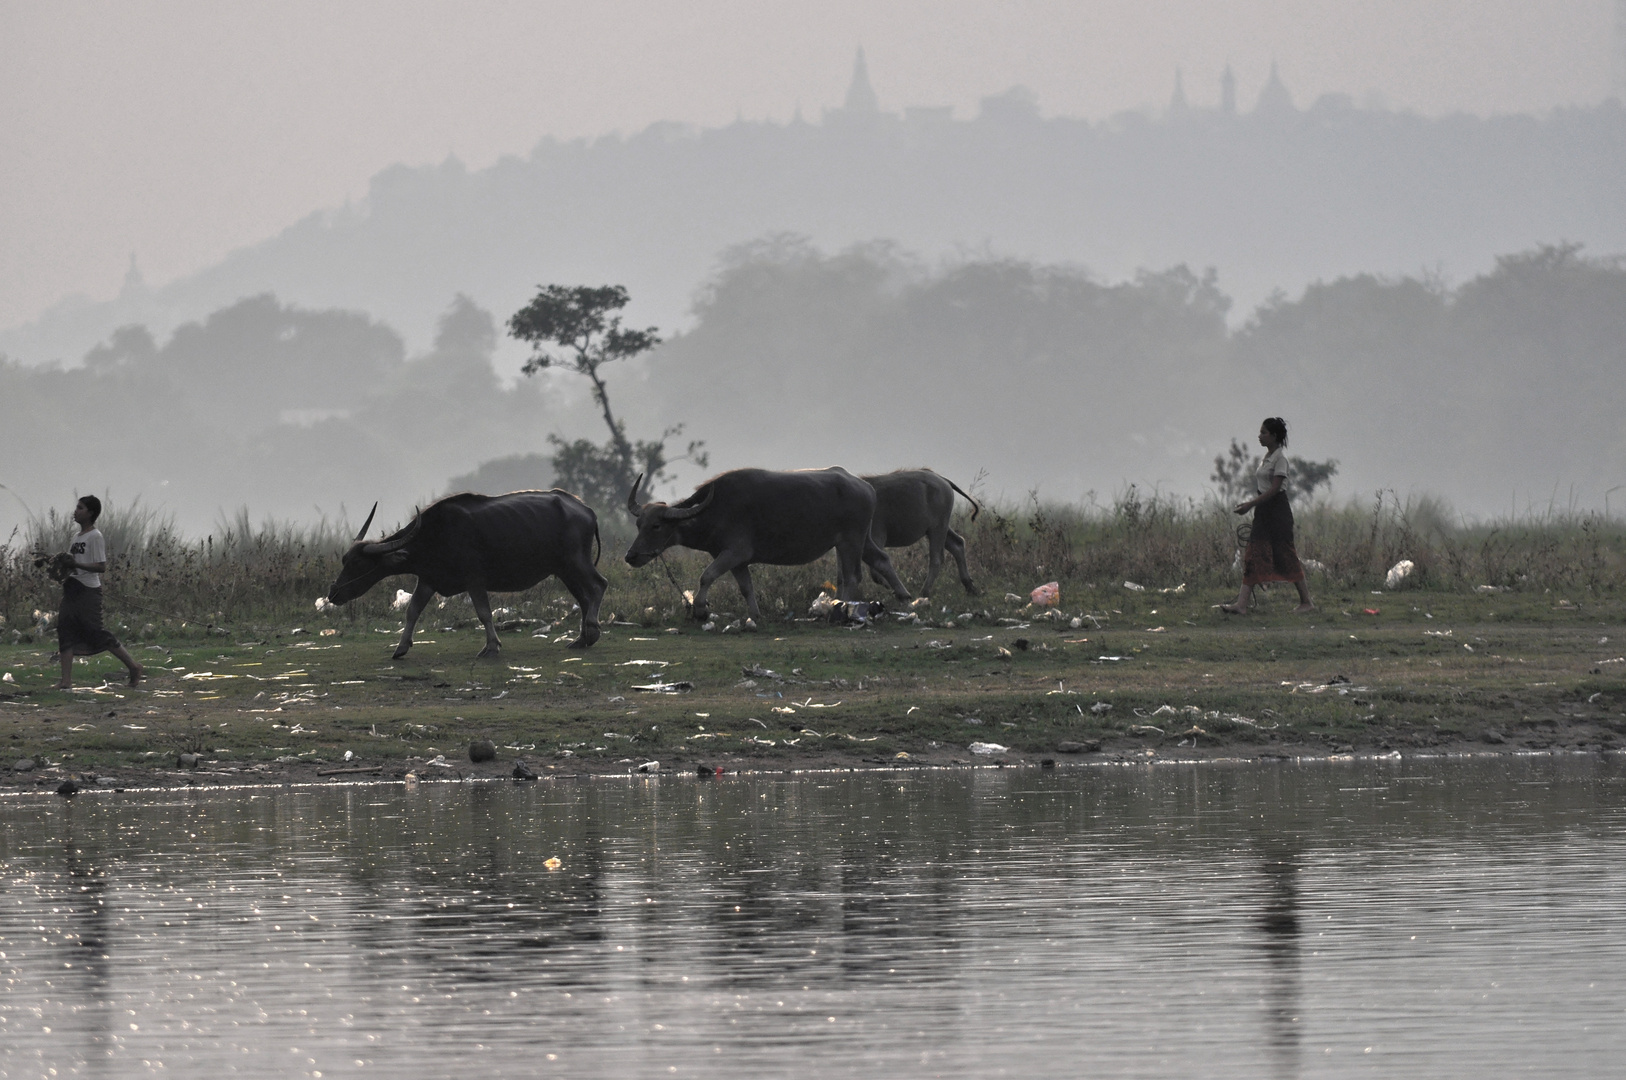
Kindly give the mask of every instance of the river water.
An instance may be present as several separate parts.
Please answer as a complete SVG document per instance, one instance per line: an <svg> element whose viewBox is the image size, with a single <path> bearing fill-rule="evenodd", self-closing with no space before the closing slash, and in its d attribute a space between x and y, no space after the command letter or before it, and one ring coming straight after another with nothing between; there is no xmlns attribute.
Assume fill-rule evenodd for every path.
<svg viewBox="0 0 1626 1080"><path fill-rule="evenodd" d="M364 786L0 798L0 1073L7 1077L173 1075L480 1077L1221 1077L1621 1075L1626 1047L1626 763L1582 757L857 773Z"/></svg>

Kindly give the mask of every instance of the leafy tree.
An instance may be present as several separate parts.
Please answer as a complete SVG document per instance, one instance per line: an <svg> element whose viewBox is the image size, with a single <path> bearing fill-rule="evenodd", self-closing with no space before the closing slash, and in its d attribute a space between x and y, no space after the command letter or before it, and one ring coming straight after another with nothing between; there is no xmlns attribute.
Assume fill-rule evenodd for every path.
<svg viewBox="0 0 1626 1080"><path fill-rule="evenodd" d="M1227 505L1234 505L1253 495L1255 490L1255 473L1263 456L1252 452L1238 439L1232 438L1227 454L1215 456L1215 467L1210 479L1219 489L1220 498ZM1292 493L1308 501L1319 488L1330 488L1331 479L1339 471L1336 458L1320 462L1289 456L1290 480Z"/></svg>
<svg viewBox="0 0 1626 1080"><path fill-rule="evenodd" d="M598 507L618 506L633 486L638 472L644 479L634 498L644 502L655 484L668 479L667 440L681 434L682 424L665 430L659 439L633 442L626 434L624 422L614 416L601 368L608 363L635 357L661 343L656 328L634 329L624 327L619 313L629 301L628 291L618 284L597 287L548 285L508 321L509 335L532 345L533 353L522 368L527 376L548 368L563 368L587 377L611 438L602 446L582 438L569 443L553 434L548 440L555 448L553 463L558 482ZM701 441L691 441L682 457L704 467L708 459Z"/></svg>

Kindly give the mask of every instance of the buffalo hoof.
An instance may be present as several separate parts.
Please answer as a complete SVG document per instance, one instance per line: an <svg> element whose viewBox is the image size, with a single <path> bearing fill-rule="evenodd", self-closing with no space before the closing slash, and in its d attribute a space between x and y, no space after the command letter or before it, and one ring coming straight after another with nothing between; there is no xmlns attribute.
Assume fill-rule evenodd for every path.
<svg viewBox="0 0 1626 1080"><path fill-rule="evenodd" d="M585 649L594 645L600 639L601 631L598 624L584 625L579 637L571 642L569 647L576 649Z"/></svg>
<svg viewBox="0 0 1626 1080"><path fill-rule="evenodd" d="M400 660L405 658L409 650L410 646L400 646L392 654L392 660Z"/></svg>
<svg viewBox="0 0 1626 1080"><path fill-rule="evenodd" d="M496 659L500 657L501 650L500 646L488 645L477 654L477 659Z"/></svg>
<svg viewBox="0 0 1626 1080"><path fill-rule="evenodd" d="M697 603L691 606L690 613L692 619L697 622L703 623L709 620L710 614L709 604L703 603Z"/></svg>

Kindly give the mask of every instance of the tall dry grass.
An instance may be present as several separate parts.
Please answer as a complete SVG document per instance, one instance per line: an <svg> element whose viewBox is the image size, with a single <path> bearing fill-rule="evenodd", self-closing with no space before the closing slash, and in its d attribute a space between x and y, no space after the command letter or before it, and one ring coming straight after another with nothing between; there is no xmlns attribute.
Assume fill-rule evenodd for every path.
<svg viewBox="0 0 1626 1080"><path fill-rule="evenodd" d="M1558 587L1608 593L1626 585L1626 522L1594 513L1560 512L1487 522L1461 521L1442 500L1429 496L1404 498L1385 490L1366 500L1295 507L1297 551L1317 576L1334 585L1365 588L1381 585L1389 569L1404 559L1415 563L1406 587L1452 590L1489 586L1534 591ZM1132 485L1106 506L1054 505L1031 500L1024 508L991 508L964 529L975 562L994 580L1021 581L1037 577L1079 584L1129 580L1164 587L1182 583L1234 586L1239 580L1237 527L1246 521L1221 504L1143 493Z"/></svg>
<svg viewBox="0 0 1626 1080"><path fill-rule="evenodd" d="M224 518L203 538L182 537L170 519L138 504L120 508L109 501L99 524L108 539L111 565L105 580L110 625L133 637L204 634L222 626L328 624L394 617L388 606L408 579L390 580L345 608L319 615L313 605L335 579L350 529L327 519L310 525L252 520L246 509ZM1311 575L1325 587L1379 588L1389 567L1406 558L1417 566L1404 587L1448 592L1488 585L1519 591L1555 588L1609 595L1626 587L1626 522L1596 514L1563 512L1483 523L1461 521L1441 500L1382 493L1364 501L1296 507L1298 553L1320 565ZM1023 505L987 505L976 522L962 514L956 525L966 538L972 571L986 599L965 600L950 562L935 590L947 605L980 607L1008 592L1024 595L1040 582L1061 581L1065 596L1082 587L1135 582L1159 589L1178 585L1230 590L1238 583L1236 517L1223 506L1129 487L1107 504L1055 504L1031 498ZM709 556L680 549L637 571L620 559L631 537L631 524L618 513L604 517L602 571L611 579L603 614L648 624L682 617L682 590L694 588ZM0 544L0 610L8 636L38 633L37 612L55 612L60 588L32 566L31 551L62 551L75 526L54 510ZM802 612L835 572L828 557L807 567L755 567L759 600L766 614ZM569 622L571 599L551 580L521 594L499 598L511 616ZM905 583L917 589L927 573L925 546L891 553ZM423 625L473 619L465 601L453 600L444 608L432 608ZM744 611L730 579L713 589L714 608Z"/></svg>

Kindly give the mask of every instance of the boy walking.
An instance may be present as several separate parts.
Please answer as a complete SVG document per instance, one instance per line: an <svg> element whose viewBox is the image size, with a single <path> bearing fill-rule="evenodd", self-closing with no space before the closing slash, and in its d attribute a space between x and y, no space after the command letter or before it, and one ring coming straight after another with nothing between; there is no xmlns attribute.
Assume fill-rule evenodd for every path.
<svg viewBox="0 0 1626 1080"><path fill-rule="evenodd" d="M58 636L61 676L56 689L69 689L72 685L72 664L75 656L88 656L108 651L128 668L128 684L133 687L141 682L145 670L104 626L101 575L108 568L105 538L94 525L101 512L100 500L91 494L78 499L72 517L81 530L72 540L67 555L73 568L63 580L63 594L58 623Z"/></svg>

